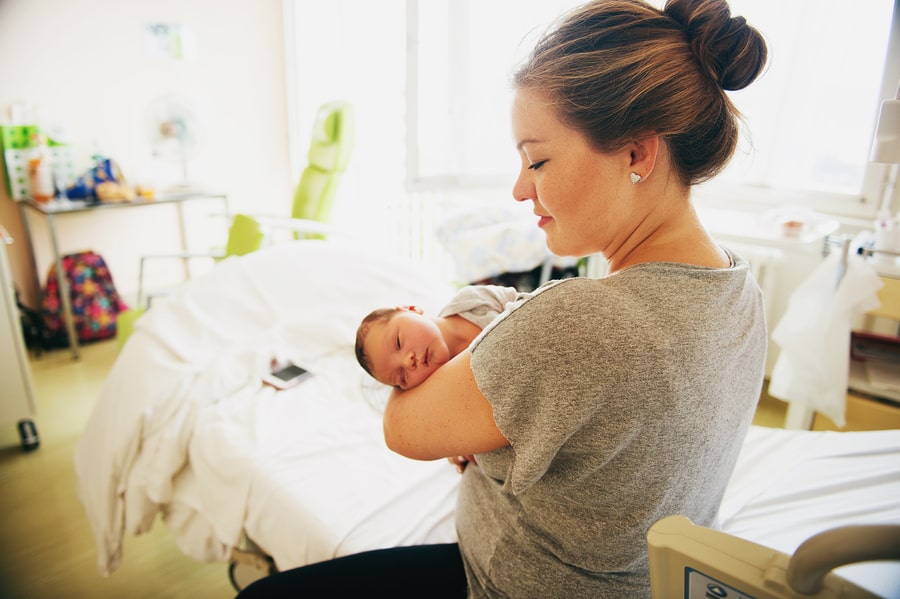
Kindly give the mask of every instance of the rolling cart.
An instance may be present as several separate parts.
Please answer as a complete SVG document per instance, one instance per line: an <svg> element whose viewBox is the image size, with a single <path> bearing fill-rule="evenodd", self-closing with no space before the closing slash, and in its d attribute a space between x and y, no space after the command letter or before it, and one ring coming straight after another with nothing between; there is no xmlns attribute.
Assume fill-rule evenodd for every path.
<svg viewBox="0 0 900 599"><path fill-rule="evenodd" d="M33 418L36 412L35 395L33 381L23 338L20 319L15 300L14 286L7 254L7 246L13 243L12 237L0 225L0 380L3 384L0 388L0 426L16 422L23 449L30 452L39 446L39 439Z"/></svg>

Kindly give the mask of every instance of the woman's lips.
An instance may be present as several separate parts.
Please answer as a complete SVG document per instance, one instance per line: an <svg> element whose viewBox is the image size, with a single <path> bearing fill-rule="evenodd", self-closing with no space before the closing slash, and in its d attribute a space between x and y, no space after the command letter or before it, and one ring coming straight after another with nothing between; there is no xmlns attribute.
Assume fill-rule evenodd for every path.
<svg viewBox="0 0 900 599"><path fill-rule="evenodd" d="M539 217L538 223L538 227L542 228L552 221L551 217L538 215Z"/></svg>

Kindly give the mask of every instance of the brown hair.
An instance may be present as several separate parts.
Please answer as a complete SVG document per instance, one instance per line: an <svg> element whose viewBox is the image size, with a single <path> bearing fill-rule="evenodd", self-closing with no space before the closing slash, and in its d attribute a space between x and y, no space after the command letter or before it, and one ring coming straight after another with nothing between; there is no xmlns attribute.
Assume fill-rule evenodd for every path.
<svg viewBox="0 0 900 599"><path fill-rule="evenodd" d="M622 148L641 133L656 132L669 146L674 168L684 185L692 185L709 179L725 168L737 145L739 113L724 91L743 89L762 73L767 57L767 48L762 35L741 17L732 17L726 0L669 0L662 11L639 0L596 0L566 13L538 42L529 59L513 74L516 87L545 92L555 103L556 112L564 123L582 132L598 150L608 152Z"/></svg>
<svg viewBox="0 0 900 599"><path fill-rule="evenodd" d="M364 343L367 336L373 325L377 323L387 323L398 312L398 308L379 308L370 312L361 322L357 330L355 346L355 352L357 360L360 365L370 376L374 376L371 370L370 357L365 354L364 347Z"/></svg>

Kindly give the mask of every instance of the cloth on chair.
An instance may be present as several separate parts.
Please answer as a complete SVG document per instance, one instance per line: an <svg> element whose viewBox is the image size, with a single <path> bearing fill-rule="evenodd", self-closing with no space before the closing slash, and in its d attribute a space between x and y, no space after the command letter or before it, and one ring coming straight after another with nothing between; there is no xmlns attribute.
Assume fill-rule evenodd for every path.
<svg viewBox="0 0 900 599"><path fill-rule="evenodd" d="M772 333L772 338L781 349L770 379L769 394L789 402L795 402L827 416L839 426L844 426L848 378L851 322L854 317L881 305L876 294L882 283L872 268L858 255L847 255L846 269L841 277L842 257L841 253L833 253L821 263L790 297L787 310Z"/></svg>

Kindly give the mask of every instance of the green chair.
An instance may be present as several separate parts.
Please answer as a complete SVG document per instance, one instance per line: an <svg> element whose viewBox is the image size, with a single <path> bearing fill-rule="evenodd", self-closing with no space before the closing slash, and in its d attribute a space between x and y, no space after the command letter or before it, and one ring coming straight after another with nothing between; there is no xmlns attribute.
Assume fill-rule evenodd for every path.
<svg viewBox="0 0 900 599"><path fill-rule="evenodd" d="M309 238L322 238L334 230L327 225L331 220L334 202L342 176L348 165L354 143L355 131L354 111L352 105L344 101L331 101L319 107L312 130L310 145L307 154L307 164L303 170L293 196L290 218L253 215L259 222L268 227L292 231L294 239Z"/></svg>
<svg viewBox="0 0 900 599"><path fill-rule="evenodd" d="M121 351L134 329L134 323L146 310L142 307L133 307L122 312L117 315L117 329L116 333L117 353Z"/></svg>
<svg viewBox="0 0 900 599"><path fill-rule="evenodd" d="M352 105L344 101L333 101L321 105L317 111L307 155L307 164L303 170L293 196L290 216L275 216L235 214L232 218L224 250L215 250L205 253L181 253L142 256L139 271L138 295L136 307L119 314L118 333L120 349L130 333L134 322L145 310L144 273L146 260L160 258L175 258L183 261L198 258L224 259L229 256L238 256L260 249L274 229L284 230L295 239L317 239L337 232L329 224L335 199L341 178L348 165L354 141L355 131L354 111Z"/></svg>
<svg viewBox="0 0 900 599"><path fill-rule="evenodd" d="M354 138L354 118L352 106L345 102L336 101L322 105L318 110L312 132L310 146L307 154L308 162L302 173L294 194L291 214L292 218L309 220L326 223L330 221L334 201L341 177L349 162Z"/></svg>

